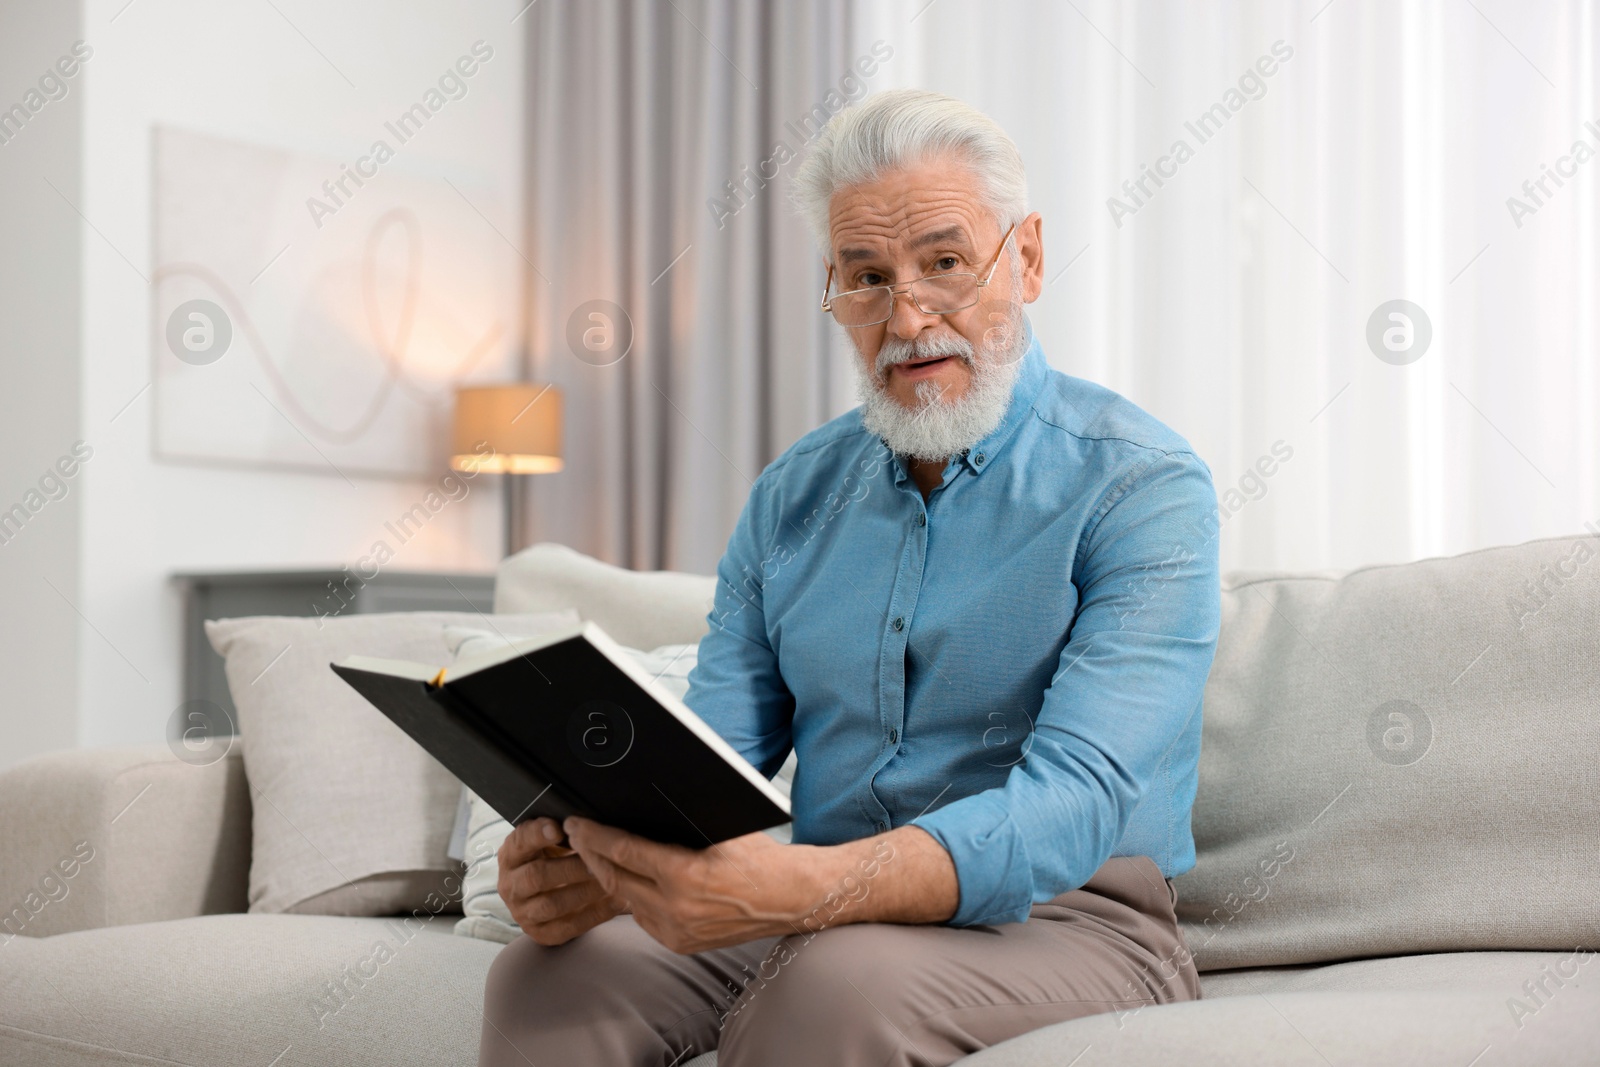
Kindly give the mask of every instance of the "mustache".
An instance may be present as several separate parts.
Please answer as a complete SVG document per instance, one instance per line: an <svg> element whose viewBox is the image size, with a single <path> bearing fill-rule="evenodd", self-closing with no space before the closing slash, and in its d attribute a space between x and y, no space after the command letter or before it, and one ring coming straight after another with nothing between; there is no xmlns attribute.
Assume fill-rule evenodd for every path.
<svg viewBox="0 0 1600 1067"><path fill-rule="evenodd" d="M970 368L974 361L974 349L971 343L959 336L936 335L930 338L921 338L911 341L898 338L885 338L876 357L875 368L880 378L884 377L893 366L914 360L941 357L954 357L962 359Z"/></svg>

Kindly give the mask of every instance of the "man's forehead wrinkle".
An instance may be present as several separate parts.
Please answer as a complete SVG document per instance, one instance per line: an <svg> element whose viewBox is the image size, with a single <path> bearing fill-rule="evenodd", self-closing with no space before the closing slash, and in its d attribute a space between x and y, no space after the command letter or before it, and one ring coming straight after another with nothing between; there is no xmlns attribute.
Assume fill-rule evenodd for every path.
<svg viewBox="0 0 1600 1067"><path fill-rule="evenodd" d="M857 205L849 204L836 211L833 238L841 262L853 262L882 253L884 246L904 241L916 249L930 243L962 241L970 245L972 231L982 211L969 196L949 193L938 197L920 197L913 202L899 202L891 208L881 202L869 205L867 211L853 210Z"/></svg>
<svg viewBox="0 0 1600 1067"><path fill-rule="evenodd" d="M980 215L981 209L972 203L969 197L958 195L949 195L941 197L919 197L913 202L901 202L891 207L885 204L847 205L835 212L836 219L848 226L881 227L904 233L919 227L939 223L970 226Z"/></svg>
<svg viewBox="0 0 1600 1067"><path fill-rule="evenodd" d="M958 225L950 225L926 232L914 238L911 243L913 247L922 247L933 244L946 244L966 241L968 237L965 227Z"/></svg>

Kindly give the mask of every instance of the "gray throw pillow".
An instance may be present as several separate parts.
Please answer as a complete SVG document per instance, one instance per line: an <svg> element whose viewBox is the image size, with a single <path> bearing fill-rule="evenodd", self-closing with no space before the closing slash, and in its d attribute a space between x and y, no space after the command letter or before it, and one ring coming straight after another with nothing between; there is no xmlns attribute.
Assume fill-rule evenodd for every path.
<svg viewBox="0 0 1600 1067"><path fill-rule="evenodd" d="M1223 579L1221 639L1205 691L1199 790L1192 813L1198 865L1175 881L1182 928L1200 971L1446 951L1560 950L1600 944L1600 685L1600 537L1582 535L1335 574L1230 574Z"/></svg>
<svg viewBox="0 0 1600 1067"><path fill-rule="evenodd" d="M445 856L460 789L459 781L330 670L329 664L356 653L444 665L452 661L441 634L446 624L484 621L477 613L419 612L333 618L252 617L207 622L207 636L224 661L252 800L252 843L248 898L250 911L382 916L423 908L438 913L436 895L459 898L461 866ZM494 624L527 634L578 623L575 612L493 616Z"/></svg>

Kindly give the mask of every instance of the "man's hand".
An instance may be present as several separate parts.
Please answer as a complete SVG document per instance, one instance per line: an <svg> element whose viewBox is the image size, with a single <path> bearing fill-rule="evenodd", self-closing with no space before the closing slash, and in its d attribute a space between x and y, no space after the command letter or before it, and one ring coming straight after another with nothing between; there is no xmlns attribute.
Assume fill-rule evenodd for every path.
<svg viewBox="0 0 1600 1067"><path fill-rule="evenodd" d="M498 850L498 890L517 925L540 945L557 946L628 910L624 903L608 894L579 855L557 843L564 835L553 819L543 817L517 825Z"/></svg>
<svg viewBox="0 0 1600 1067"><path fill-rule="evenodd" d="M906 826L875 837L836 846L784 845L759 832L698 850L662 844L590 820L574 817L564 822L571 845L611 898L624 901L640 926L667 948L687 954L766 937L812 932L831 926L868 921L915 923L942 922L955 913L959 898L955 869L947 851L918 827Z"/></svg>

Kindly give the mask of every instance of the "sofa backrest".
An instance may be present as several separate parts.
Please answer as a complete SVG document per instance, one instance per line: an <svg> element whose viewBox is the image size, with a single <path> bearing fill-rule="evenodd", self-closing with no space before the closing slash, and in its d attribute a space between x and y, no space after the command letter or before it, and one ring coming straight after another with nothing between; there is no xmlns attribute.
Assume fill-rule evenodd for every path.
<svg viewBox="0 0 1600 1067"><path fill-rule="evenodd" d="M1223 577L1223 620L1216 659L1206 687L1199 790L1192 814L1198 865L1177 880L1179 919L1200 970L1451 950L1600 948L1600 564L1599 532L1343 573L1230 572ZM669 572L637 573L605 564L563 546L542 543L504 562L496 585L497 612L575 609L633 647L695 641L706 632L714 578Z"/></svg>
<svg viewBox="0 0 1600 1067"><path fill-rule="evenodd" d="M1580 535L1338 574L1229 574L1223 579L1223 629L1205 693L1199 790L1193 813L1198 865L1176 881L1183 932L1201 970L1455 950L1600 948L1600 571L1600 536Z"/></svg>
<svg viewBox="0 0 1600 1067"><path fill-rule="evenodd" d="M526 613L576 608L585 619L596 623L621 644L646 650L667 644L695 643L707 632L715 585L713 577L666 571L638 572L604 563L561 544L539 543L503 560L496 573L494 608L496 613Z"/></svg>

